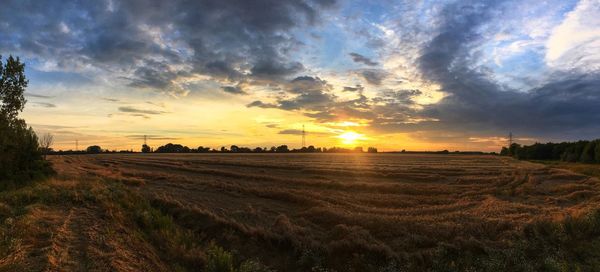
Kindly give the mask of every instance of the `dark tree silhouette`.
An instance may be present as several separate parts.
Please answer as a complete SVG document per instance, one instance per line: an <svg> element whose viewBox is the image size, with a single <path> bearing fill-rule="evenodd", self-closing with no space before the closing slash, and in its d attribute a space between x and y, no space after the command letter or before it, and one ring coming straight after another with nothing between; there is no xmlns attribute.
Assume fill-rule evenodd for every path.
<svg viewBox="0 0 600 272"><path fill-rule="evenodd" d="M90 154L97 154L102 153L102 151L101 147L97 145L95 145L87 147L86 152Z"/></svg>
<svg viewBox="0 0 600 272"><path fill-rule="evenodd" d="M11 56L7 59L6 64L2 67L2 60L0 55L0 114L10 121L12 121L17 118L19 112L21 112L24 108L26 101L24 97L24 91L28 84L28 80L26 78L24 72L25 64L20 62L18 56L16 59Z"/></svg>
<svg viewBox="0 0 600 272"><path fill-rule="evenodd" d="M19 58L14 59L11 55L4 64L0 55L0 179L2 187L12 186L12 185L25 182L41 175L51 174L51 169L49 163L44 161L41 155L37 136L33 130L28 126L24 120L18 118L18 115L24 108L26 101L24 97L24 92L28 82L25 76L24 71L25 65L21 63Z"/></svg>
<svg viewBox="0 0 600 272"><path fill-rule="evenodd" d="M187 153L191 152L191 149L190 148L186 146L182 146L181 144L175 144L169 143L165 145L158 147L155 152L160 153Z"/></svg>
<svg viewBox="0 0 600 272"><path fill-rule="evenodd" d="M283 153L289 152L288 146L286 145L282 145L276 148L276 152Z"/></svg>
<svg viewBox="0 0 600 272"><path fill-rule="evenodd" d="M560 160L569 162L600 163L600 139L592 141L562 142L563 143L537 143L530 145L526 145L522 146L514 142L509 148L503 147L500 154L512 156L518 159L531 160Z"/></svg>
<svg viewBox="0 0 600 272"><path fill-rule="evenodd" d="M149 147L147 144L143 144L142 147L141 151L143 152L141 153L150 153L151 151L150 145Z"/></svg>
<svg viewBox="0 0 600 272"><path fill-rule="evenodd" d="M52 148L51 147L54 141L54 138L52 134L48 133L47 133L43 135L42 136L39 140L39 144L45 160L47 155L48 154L52 151Z"/></svg>
<svg viewBox="0 0 600 272"><path fill-rule="evenodd" d="M201 153L206 153L210 151L210 148L208 147L199 146L197 150L196 151L196 152Z"/></svg>

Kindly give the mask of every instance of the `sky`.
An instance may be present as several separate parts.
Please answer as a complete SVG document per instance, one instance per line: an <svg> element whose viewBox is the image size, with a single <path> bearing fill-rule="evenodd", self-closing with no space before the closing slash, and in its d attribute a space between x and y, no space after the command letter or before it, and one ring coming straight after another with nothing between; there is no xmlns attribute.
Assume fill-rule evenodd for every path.
<svg viewBox="0 0 600 272"><path fill-rule="evenodd" d="M96 144L107 149L140 149L145 134L149 145L155 147L171 142L195 147L204 146L215 148L232 145L269 147L284 144L296 148L301 146L302 126L305 130L307 146L374 146L382 150L469 150L498 151L506 144L509 131L514 134L517 142L526 143L600 138L600 0L512 1L448 1L238 0L109 0L87 1L51 0L4 0L0 12L0 54L19 56L25 63L29 86L26 92L27 105L21 116L39 133L52 133L55 138L54 148L66 150Z"/></svg>

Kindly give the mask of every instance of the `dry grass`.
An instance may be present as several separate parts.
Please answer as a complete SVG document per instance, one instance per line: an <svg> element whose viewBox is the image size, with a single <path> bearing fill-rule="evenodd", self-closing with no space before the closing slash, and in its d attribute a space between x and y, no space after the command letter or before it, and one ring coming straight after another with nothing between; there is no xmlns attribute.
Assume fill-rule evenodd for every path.
<svg viewBox="0 0 600 272"><path fill-rule="evenodd" d="M74 200L78 206L102 207L119 215L104 220L117 220L123 228L138 233L139 247L147 241L145 254L157 255L155 271L168 266L172 270L193 271L216 262L207 255L234 259L225 263L241 271L256 266L257 271L267 271L263 264L279 271L411 271L436 270L447 271L480 270L491 271L579 268L595 268L596 247L590 244L597 238L592 230L597 218L590 215L600 202L599 180L564 170L502 157L484 156L375 154L188 154L179 155L139 154L132 155L61 156L52 158L56 169L63 176L87 177L98 182L80 190L81 182L57 181L69 194L54 193L49 198ZM573 243L591 248L581 260L570 259L580 246L574 247ZM128 198L113 196L97 200L97 194L112 194L121 186ZM216 255L207 250L217 244L228 250ZM9 208L0 206L0 215L12 206L11 202L4 202ZM46 190L52 191L55 185L48 183Z"/></svg>

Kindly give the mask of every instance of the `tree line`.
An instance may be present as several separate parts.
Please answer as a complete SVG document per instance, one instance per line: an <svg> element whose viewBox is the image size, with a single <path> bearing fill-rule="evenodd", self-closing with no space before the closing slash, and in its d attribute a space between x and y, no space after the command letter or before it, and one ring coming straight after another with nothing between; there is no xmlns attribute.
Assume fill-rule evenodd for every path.
<svg viewBox="0 0 600 272"><path fill-rule="evenodd" d="M48 134L43 136L40 140L33 130L24 120L19 118L19 113L22 112L27 101L24 96L24 92L29 82L24 74L25 64L21 63L20 59L9 56L4 63L0 55L0 179L2 188L19 184L50 174L52 171L49 163L45 160L43 146L47 148L52 144L52 136Z"/></svg>
<svg viewBox="0 0 600 272"><path fill-rule="evenodd" d="M326 148L310 146L297 149L290 149L287 145L273 146L269 148L265 147L259 147L251 148L232 145L228 148L224 147L217 149L201 146L197 148L192 148L179 144L168 143L155 149L145 144L141 148L141 153L364 153L362 152L375 153L379 151L374 147L368 147L366 151L361 147L356 147L352 149L338 147ZM84 151L74 151L70 150L66 151L50 151L50 154L88 154L111 153L135 153L135 151L131 150L112 151L104 149L97 145L88 146Z"/></svg>
<svg viewBox="0 0 600 272"><path fill-rule="evenodd" d="M352 149L338 147L326 148L310 146L297 149L290 149L287 145L273 146L269 148L265 147L258 147L252 148L234 145L231 145L229 149L223 146L219 149L212 149L208 147L199 146L199 147L195 149L177 144L168 143L168 144L158 147L155 151L146 145L142 145L142 152L149 153L149 152L162 153L207 153L211 152L218 153L360 153L365 152L362 147L356 147ZM377 153L377 148L369 146L366 152L373 153Z"/></svg>
<svg viewBox="0 0 600 272"><path fill-rule="evenodd" d="M553 143L537 143L530 145L521 145L517 143L513 143L510 147L503 147L500 154L513 157L524 160L556 160L570 162L595 163L600 163L600 139L589 141L585 141Z"/></svg>

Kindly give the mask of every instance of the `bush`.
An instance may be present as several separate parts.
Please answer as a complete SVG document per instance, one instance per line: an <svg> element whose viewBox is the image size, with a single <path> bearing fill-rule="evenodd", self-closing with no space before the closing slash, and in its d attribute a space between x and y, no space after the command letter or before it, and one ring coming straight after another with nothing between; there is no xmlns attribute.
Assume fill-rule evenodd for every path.
<svg viewBox="0 0 600 272"><path fill-rule="evenodd" d="M588 163L594 163L595 161L595 151L597 143L597 141L592 141L588 143L587 143L584 148L581 155L580 160L581 162Z"/></svg>
<svg viewBox="0 0 600 272"><path fill-rule="evenodd" d="M234 266L234 262L233 257L231 253L226 251L222 248L216 245L212 245L207 251L207 258L205 268L205 272L235 272Z"/></svg>
<svg viewBox="0 0 600 272"><path fill-rule="evenodd" d="M31 128L27 128L24 120L17 120L11 124L4 119L0 117L0 180L31 179L34 173L42 168L44 164L38 145L38 140L36 135Z"/></svg>

